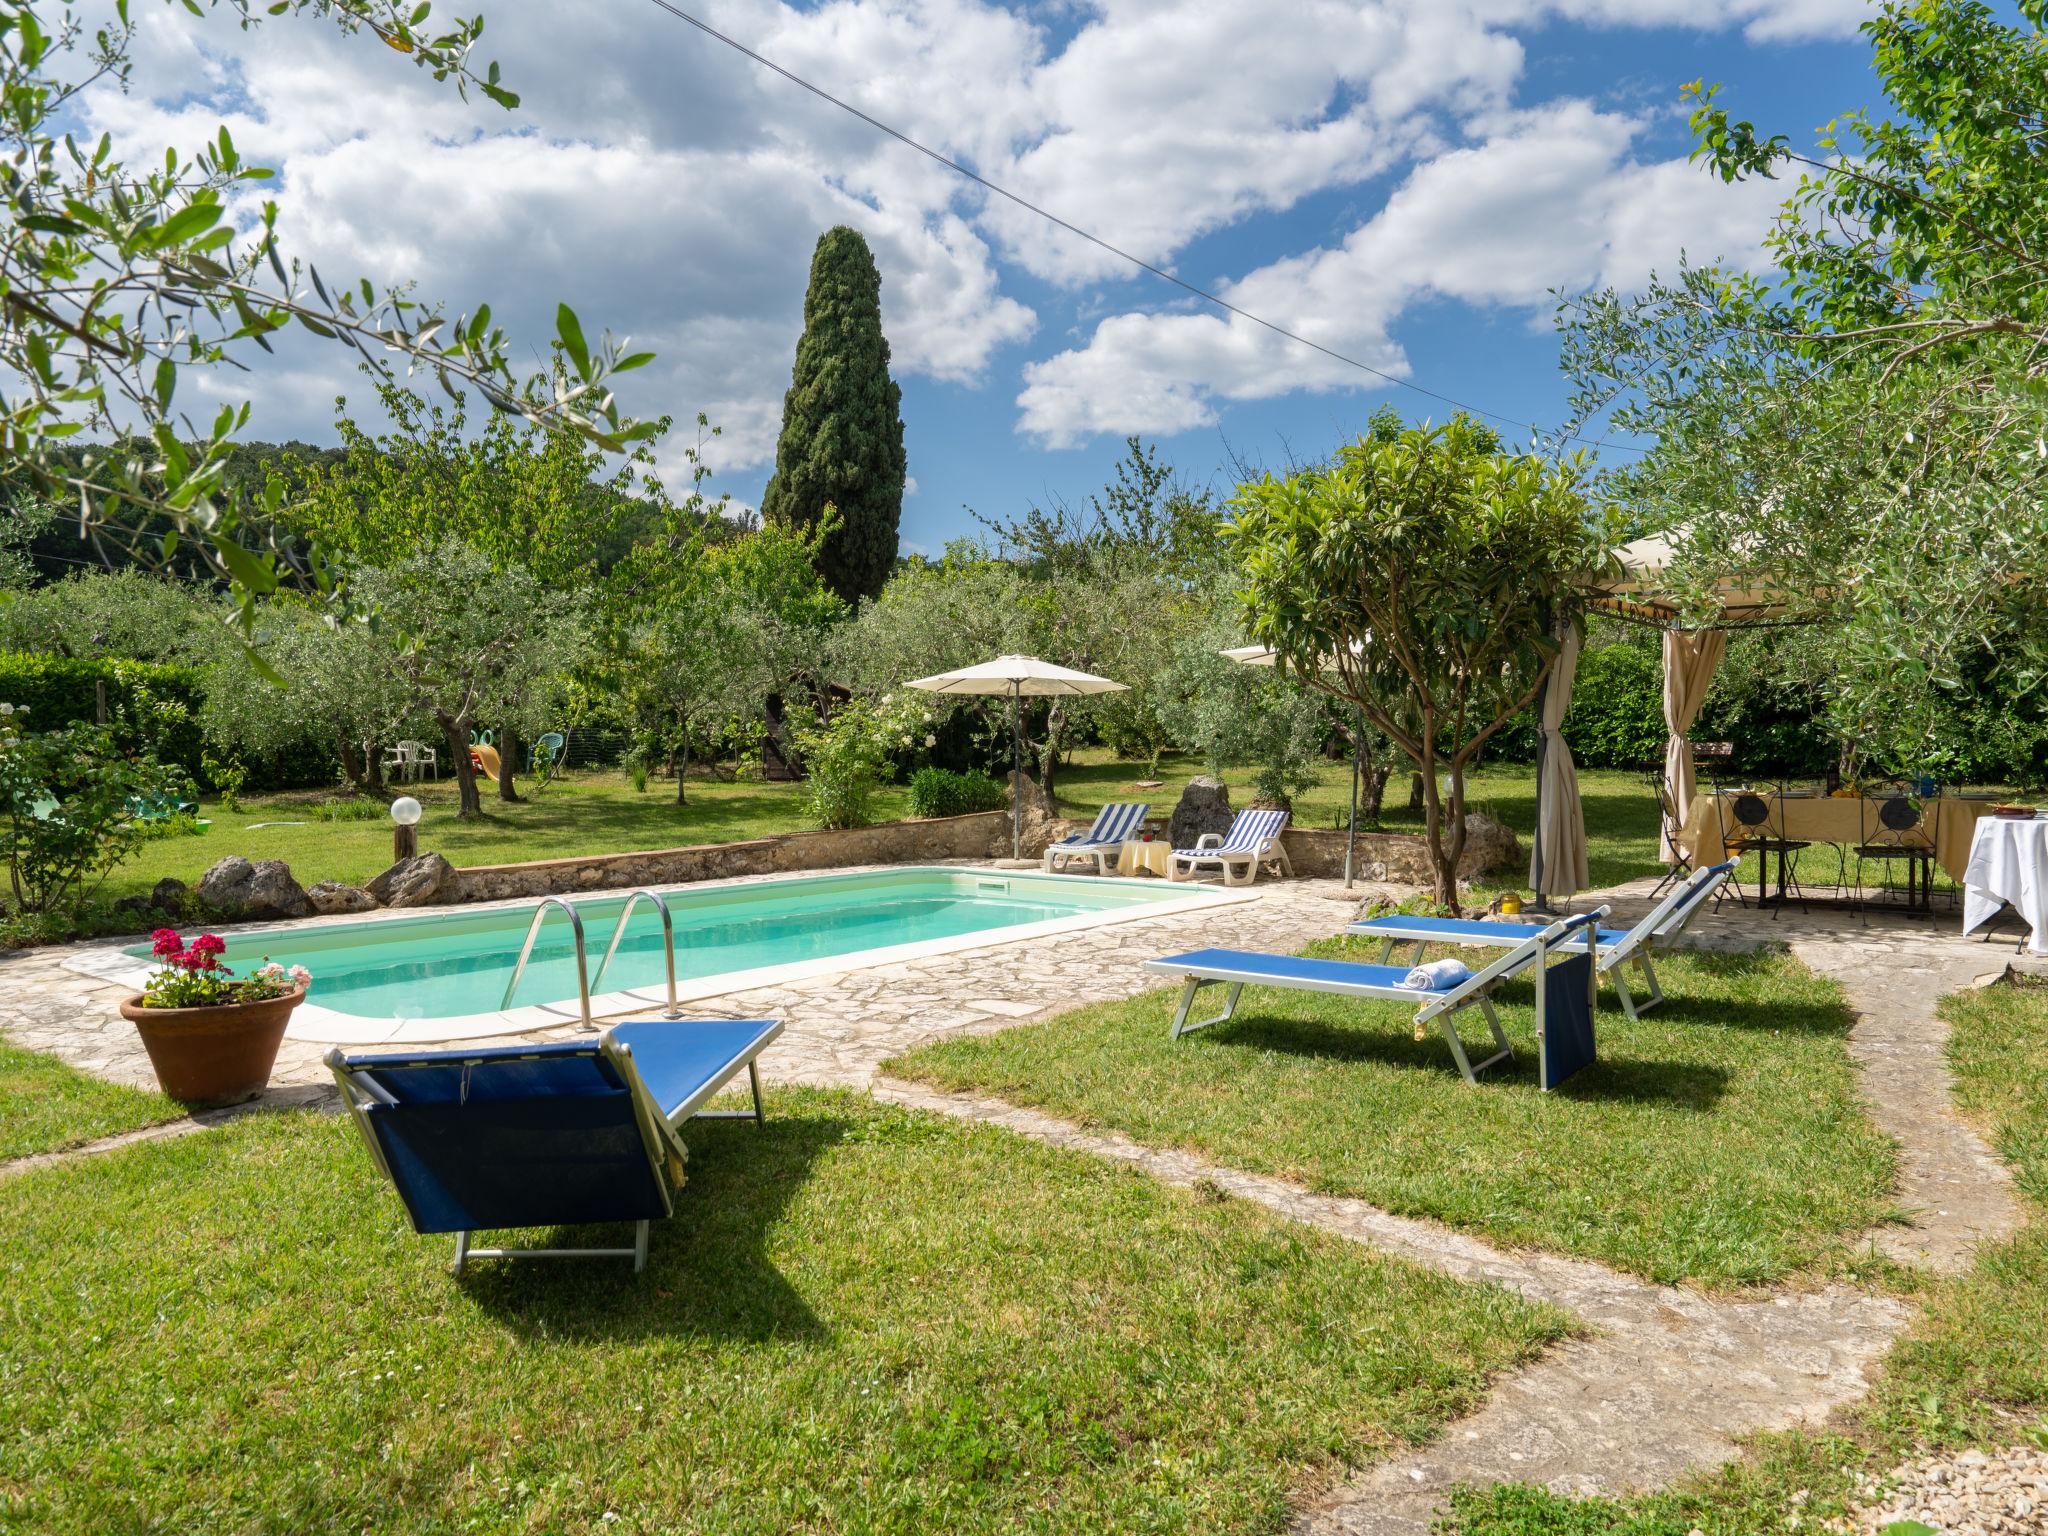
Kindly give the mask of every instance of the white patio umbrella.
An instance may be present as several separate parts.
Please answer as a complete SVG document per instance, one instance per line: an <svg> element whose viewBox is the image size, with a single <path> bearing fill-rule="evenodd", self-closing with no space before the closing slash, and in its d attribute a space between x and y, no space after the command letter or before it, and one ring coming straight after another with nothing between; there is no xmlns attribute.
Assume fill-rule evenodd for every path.
<svg viewBox="0 0 2048 1536"><path fill-rule="evenodd" d="M939 694L994 696L1007 694L1012 702L1013 770L1013 858L1021 856L1021 697L1078 696L1126 690L1127 685L1027 656L1001 656L990 662L909 681L905 686Z"/></svg>

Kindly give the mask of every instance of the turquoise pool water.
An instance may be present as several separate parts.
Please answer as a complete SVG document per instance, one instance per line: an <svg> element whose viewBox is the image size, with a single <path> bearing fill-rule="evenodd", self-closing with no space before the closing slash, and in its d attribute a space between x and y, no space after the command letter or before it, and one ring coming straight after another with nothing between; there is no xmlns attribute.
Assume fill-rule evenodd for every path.
<svg viewBox="0 0 2048 1536"><path fill-rule="evenodd" d="M1134 880L1091 880L934 868L915 868L878 873L808 876L668 894L674 929L678 983L1059 920L1187 902L1192 888ZM271 959L305 966L315 975L307 1002L335 1013L367 1019L416 1020L468 1017L526 1005L572 1003L578 993L571 928L563 914L551 911L510 1004L503 997L533 914L532 905L508 909L435 911L412 917L230 935L225 959L238 970ZM600 979L597 971L625 903L622 895L578 899L594 996L634 989L658 997L665 981L660 920L650 903L639 903L611 964ZM146 959L146 944L126 952Z"/></svg>

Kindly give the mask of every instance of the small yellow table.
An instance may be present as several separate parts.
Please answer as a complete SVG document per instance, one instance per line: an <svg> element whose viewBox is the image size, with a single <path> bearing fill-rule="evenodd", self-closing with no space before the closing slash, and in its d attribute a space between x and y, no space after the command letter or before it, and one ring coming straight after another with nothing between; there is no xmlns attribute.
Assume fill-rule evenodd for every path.
<svg viewBox="0 0 2048 1536"><path fill-rule="evenodd" d="M1170 842L1164 838L1155 838L1151 841L1135 840L1125 842L1121 847L1116 872L1121 876L1132 876L1147 873L1164 878L1168 876L1171 850Z"/></svg>

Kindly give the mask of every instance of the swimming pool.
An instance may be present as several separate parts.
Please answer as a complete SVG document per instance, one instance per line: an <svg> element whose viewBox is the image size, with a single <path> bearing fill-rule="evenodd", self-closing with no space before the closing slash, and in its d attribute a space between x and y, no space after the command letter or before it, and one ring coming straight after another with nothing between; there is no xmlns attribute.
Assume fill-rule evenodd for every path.
<svg viewBox="0 0 2048 1536"><path fill-rule="evenodd" d="M1237 893L1183 884L915 866L876 872L799 876L682 887L664 892L673 921L678 997L692 999L834 971L1056 933L1240 899ZM228 932L226 961L240 971L267 958L306 966L316 978L290 1032L295 1038L352 1043L461 1038L531 1030L579 1017L573 937L564 914L549 912L513 995L505 995L536 907L527 902L482 908L439 909L342 923L315 923ZM608 967L598 973L627 897L621 893L577 899L597 1016L660 1008L667 1002L662 928L651 902L638 903ZM139 943L120 952L130 968L147 966L150 947Z"/></svg>

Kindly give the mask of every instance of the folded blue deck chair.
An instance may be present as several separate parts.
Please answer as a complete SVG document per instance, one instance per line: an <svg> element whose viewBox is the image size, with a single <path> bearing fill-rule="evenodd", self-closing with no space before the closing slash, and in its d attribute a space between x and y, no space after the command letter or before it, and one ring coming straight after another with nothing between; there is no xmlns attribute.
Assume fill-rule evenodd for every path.
<svg viewBox="0 0 2048 1536"><path fill-rule="evenodd" d="M691 1117L764 1119L756 1058L783 1030L780 1020L657 1021L614 1024L594 1041L349 1056L336 1049L325 1057L376 1164L392 1181L418 1233L456 1233L455 1273L472 1257L632 1257L636 1273L645 1268L650 1220L671 1214L688 1157L679 1130ZM480 1249L469 1244L476 1230L620 1222L637 1223L633 1248ZM754 1095L752 1111L706 1111L702 1107L744 1069Z"/></svg>
<svg viewBox="0 0 2048 1536"><path fill-rule="evenodd" d="M1088 859L1094 863L1098 875L1105 874L1107 861L1118 856L1124 843L1135 838L1151 808L1149 803L1114 803L1104 806L1089 828L1051 843L1042 858L1045 872L1057 872L1067 859Z"/></svg>
<svg viewBox="0 0 2048 1536"><path fill-rule="evenodd" d="M1602 906L1593 912L1553 922L1454 987L1432 991L1401 986L1410 967L1277 955L1252 951L1211 949L1145 962L1147 972L1184 978L1185 986L1172 1026L1172 1039L1232 1019L1245 986L1253 985L1407 1004L1416 1008L1417 1026L1436 1022L1465 1080L1514 1055L1491 1001L1500 983L1532 966L1541 970L1537 1007L1541 1084L1546 1090L1592 1059L1590 1008L1594 979L1589 955L1568 941L1609 911ZM1456 1028L1455 1015L1475 1006L1487 1021L1496 1050L1475 1064ZM1199 989L1213 983L1229 986L1222 1013L1191 1023L1189 1016Z"/></svg>
<svg viewBox="0 0 2048 1536"><path fill-rule="evenodd" d="M1611 977L1623 1012L1631 1022L1665 999L1653 965L1653 953L1670 946L1738 868L1733 861L1695 871L1628 930L1596 928L1597 973ZM1503 920L1474 920L1395 915L1362 920L1348 925L1346 932L1385 939L1380 962L1389 962L1398 944L1415 943L1418 961L1428 944L1489 948L1516 946L1541 930L1541 925ZM1633 962L1639 970L1646 990L1644 999L1638 1003L1630 989L1624 967Z"/></svg>

